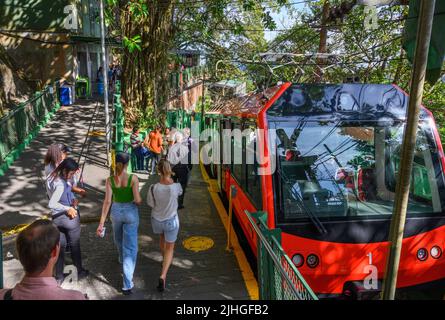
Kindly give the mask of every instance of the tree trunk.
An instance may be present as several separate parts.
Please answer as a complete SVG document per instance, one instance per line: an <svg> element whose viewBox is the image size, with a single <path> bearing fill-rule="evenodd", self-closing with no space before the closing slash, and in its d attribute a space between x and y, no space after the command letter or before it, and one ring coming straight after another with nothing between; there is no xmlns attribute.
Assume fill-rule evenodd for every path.
<svg viewBox="0 0 445 320"><path fill-rule="evenodd" d="M124 107L127 127L142 123L153 125L161 123L165 116L167 97L169 88L168 79L168 68L169 52L172 48L174 36L173 20L174 6L174 0L145 0L149 12L147 17L137 20L126 9L121 16L121 24L123 28L123 36L130 38L140 34L142 42L140 51L136 50L131 53L125 49L123 60L122 100Z"/></svg>

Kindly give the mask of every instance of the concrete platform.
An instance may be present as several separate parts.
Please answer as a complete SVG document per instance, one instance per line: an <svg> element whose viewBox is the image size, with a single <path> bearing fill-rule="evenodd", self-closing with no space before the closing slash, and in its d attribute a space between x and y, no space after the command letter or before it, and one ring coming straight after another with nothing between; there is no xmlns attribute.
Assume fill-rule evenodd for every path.
<svg viewBox="0 0 445 320"><path fill-rule="evenodd" d="M82 225L81 241L82 253L85 267L90 270L90 276L86 279L73 283L64 282L62 287L76 289L88 294L91 299L180 299L191 300L214 299L251 299L234 252L226 252L226 232L208 190L208 184L202 177L199 165L193 168L191 182L187 190L184 203L185 209L179 210L180 222L180 231L176 246L174 260L167 277L167 289L161 294L156 290L157 282L161 269L162 258L158 246L158 240L152 231L150 221L150 209L145 202L149 186L157 181L159 177L138 174L141 184L141 194L144 200L140 208L139 245L138 259L134 277L135 287L133 296L123 296L120 292L122 285L121 267L117 259L117 251L113 243L112 226L109 219L106 224L107 230L105 238L98 238L95 233L104 195L104 181L109 174L107 168L99 162L104 161L104 138L100 136L92 138L89 155L99 161L86 162L83 180L88 184L89 195L80 205ZM80 152L94 109L94 104L86 103L80 106L63 107L39 136L13 165L6 176L0 178L0 227L31 222L48 211L45 192L31 168L41 162L48 145L55 142L62 142L72 147L75 152ZM4 287L12 287L22 278L23 272L15 251L14 237L4 238ZM208 250L196 252L184 248L183 241L196 236L210 237L214 243ZM96 131L103 121L100 116L96 121ZM67 262L71 261L68 253Z"/></svg>

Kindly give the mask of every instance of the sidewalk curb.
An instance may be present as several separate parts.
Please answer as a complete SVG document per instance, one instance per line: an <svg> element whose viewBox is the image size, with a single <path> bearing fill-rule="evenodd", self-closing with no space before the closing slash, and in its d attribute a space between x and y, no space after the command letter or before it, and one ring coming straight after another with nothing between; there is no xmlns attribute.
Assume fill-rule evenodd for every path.
<svg viewBox="0 0 445 320"><path fill-rule="evenodd" d="M231 232L231 243L233 247L233 253L234 253L241 271L241 274L245 283L245 285L251 300L259 300L259 292L258 283L243 251L239 243L238 238L235 232ZM208 190L212 200L220 218L223 225L226 231L228 227L229 222L228 215L223 205L215 188L213 181L209 177L202 163L200 163L200 167L202 176L204 180L208 185Z"/></svg>

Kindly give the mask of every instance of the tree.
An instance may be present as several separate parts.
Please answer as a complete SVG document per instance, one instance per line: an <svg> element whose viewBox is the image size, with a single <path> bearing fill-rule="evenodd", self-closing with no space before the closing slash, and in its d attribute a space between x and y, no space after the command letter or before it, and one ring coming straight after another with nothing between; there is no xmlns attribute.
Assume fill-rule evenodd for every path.
<svg viewBox="0 0 445 320"><path fill-rule="evenodd" d="M191 45L201 48L208 53L208 62L213 66L218 59L239 58L256 52L265 46L263 27L275 28L268 7L253 0L240 0L236 1L226 0L183 1L171 0L136 0L130 1L108 0L108 21L112 34L122 38L124 44L122 98L128 126L146 118L163 120L168 94L168 66L171 61L170 51ZM242 74L235 63L225 68L226 74L237 75ZM278 1L265 1L264 3L274 4L275 10L287 0Z"/></svg>

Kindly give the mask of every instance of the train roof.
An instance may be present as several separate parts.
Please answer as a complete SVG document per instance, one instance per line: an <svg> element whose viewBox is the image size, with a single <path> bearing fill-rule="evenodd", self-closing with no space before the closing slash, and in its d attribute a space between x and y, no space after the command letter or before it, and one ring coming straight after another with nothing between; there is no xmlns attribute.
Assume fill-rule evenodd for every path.
<svg viewBox="0 0 445 320"><path fill-rule="evenodd" d="M405 120L409 99L408 95L396 85L378 84L295 84L288 83L267 89L265 93L260 93L230 100L218 108L214 108L210 113L216 113L228 116L257 117L260 112L265 109L267 116L270 120L274 118L310 117L316 119L325 120L331 118L338 118L344 120L356 120L373 121L385 118L390 118L396 120ZM426 109L422 108L420 116L424 118L428 116ZM282 86L284 90L277 98L276 95ZM268 103L271 99L272 104Z"/></svg>
<svg viewBox="0 0 445 320"><path fill-rule="evenodd" d="M281 84L267 89L263 94L263 92L259 93L251 94L234 98L227 101L219 106L215 106L208 110L205 114L221 114L227 116L236 116L253 117L257 117L259 113L265 106L269 99L277 93L281 87Z"/></svg>

